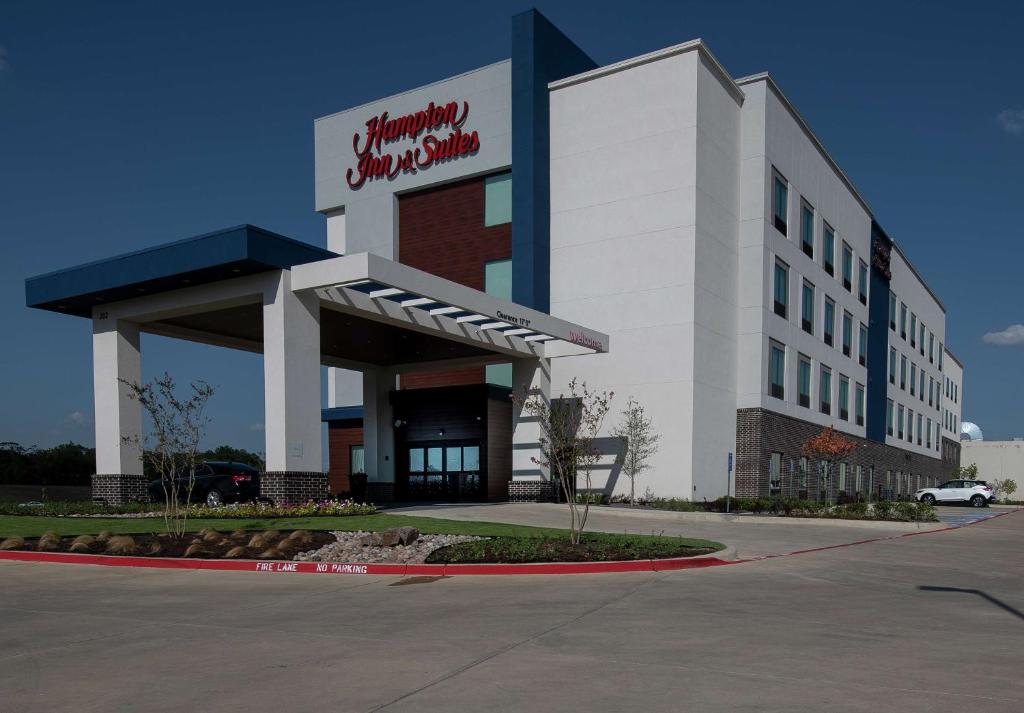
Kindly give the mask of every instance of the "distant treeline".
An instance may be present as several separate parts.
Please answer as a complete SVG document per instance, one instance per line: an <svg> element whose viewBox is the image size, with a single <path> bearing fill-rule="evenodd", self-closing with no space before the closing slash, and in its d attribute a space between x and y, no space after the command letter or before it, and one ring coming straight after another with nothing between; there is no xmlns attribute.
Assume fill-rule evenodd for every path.
<svg viewBox="0 0 1024 713"><path fill-rule="evenodd" d="M14 442L0 442L0 485L68 485L89 486L91 475L95 473L95 449L71 442L50 448L24 447ZM263 469L263 460L259 455L245 450L226 446L220 446L214 449L198 453L197 461L230 461L244 463ZM147 476L157 478L148 462L144 460L144 470Z"/></svg>

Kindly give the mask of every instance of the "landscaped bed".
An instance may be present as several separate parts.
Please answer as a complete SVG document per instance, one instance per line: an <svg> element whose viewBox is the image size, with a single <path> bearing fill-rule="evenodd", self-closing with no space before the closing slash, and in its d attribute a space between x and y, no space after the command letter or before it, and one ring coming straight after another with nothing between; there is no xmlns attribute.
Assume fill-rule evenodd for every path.
<svg viewBox="0 0 1024 713"><path fill-rule="evenodd" d="M565 531L496 525L491 523L459 523L462 534L438 532L422 534L410 525L378 531L333 531L281 530L253 531L240 529L227 533L210 528L176 539L164 534L145 533L115 534L108 531L76 536L62 536L51 530L36 538L13 536L0 541L0 551L21 551L123 556L204 559L252 559L286 561L381 563L495 563L600 562L690 557L707 554L723 549L723 545L711 541L650 535L585 534L580 545L573 545ZM502 534L469 534L474 528L477 532Z"/></svg>

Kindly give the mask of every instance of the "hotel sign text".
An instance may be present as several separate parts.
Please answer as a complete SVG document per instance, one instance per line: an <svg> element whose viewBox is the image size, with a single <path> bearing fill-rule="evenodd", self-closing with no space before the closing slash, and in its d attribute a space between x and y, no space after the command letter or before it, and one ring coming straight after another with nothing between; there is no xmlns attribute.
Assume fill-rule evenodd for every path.
<svg viewBox="0 0 1024 713"><path fill-rule="evenodd" d="M367 182L384 178L391 181L403 173L414 173L438 163L474 154L480 149L480 140L477 131L464 132L463 128L469 113L469 103L451 101L445 104L430 103L421 111L398 117L391 117L386 111L366 121L365 133L356 133L353 137L353 150L357 159L357 166L346 171L346 180L350 188L357 189ZM388 146L402 141L415 141L415 145L404 150L391 151ZM441 136L446 130L448 136Z"/></svg>

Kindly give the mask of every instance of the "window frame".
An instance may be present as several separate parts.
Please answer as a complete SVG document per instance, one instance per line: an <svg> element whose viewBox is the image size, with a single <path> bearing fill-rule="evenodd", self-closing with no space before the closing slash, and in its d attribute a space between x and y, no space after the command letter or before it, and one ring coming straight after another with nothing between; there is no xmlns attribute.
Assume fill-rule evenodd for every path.
<svg viewBox="0 0 1024 713"><path fill-rule="evenodd" d="M835 230L825 221L823 221L822 254L822 265L826 273L834 277L835 275L835 267L834 263L835 259Z"/></svg>
<svg viewBox="0 0 1024 713"><path fill-rule="evenodd" d="M811 259L814 260L814 254L815 212L813 207L805 198L801 198L800 231L800 245L801 251Z"/></svg>
<svg viewBox="0 0 1024 713"><path fill-rule="evenodd" d="M842 243L842 262L841 266L843 286L852 294L853 290L853 269L854 253L852 247L844 240Z"/></svg>
<svg viewBox="0 0 1024 713"><path fill-rule="evenodd" d="M788 237L788 223L789 183L783 175L777 168L773 166L772 171L773 180L772 185L772 226L784 236ZM779 188L781 188L782 199L781 203L784 213L781 217L778 214L778 209L780 205L779 194Z"/></svg>
<svg viewBox="0 0 1024 713"><path fill-rule="evenodd" d="M834 337L836 304L834 300L826 295L825 298L823 313L823 340L825 344L831 347L835 347L835 341Z"/></svg>
<svg viewBox="0 0 1024 713"><path fill-rule="evenodd" d="M768 392L770 396L783 400L785 399L785 375L786 353L785 345L771 338L769 343L768 378L769 389ZM775 384L776 368L775 358L777 354L781 354L781 363L779 364L778 372L781 376L781 384Z"/></svg>
<svg viewBox="0 0 1024 713"><path fill-rule="evenodd" d="M867 263L862 259L858 261L858 299L862 304L867 305L868 301L869 277L869 273Z"/></svg>
<svg viewBox="0 0 1024 713"><path fill-rule="evenodd" d="M832 396L831 392L832 388L832 369L821 363L819 371L819 393L820 413L827 415L831 415L832 411Z"/></svg>
<svg viewBox="0 0 1024 713"><path fill-rule="evenodd" d="M798 398L798 404L803 407L810 408L813 383L813 379L812 375L813 365L811 358L801 353L798 353L798 372L797 376ZM806 382L806 394L803 392L805 380Z"/></svg>
<svg viewBox="0 0 1024 713"><path fill-rule="evenodd" d="M789 265L776 256L773 283L773 313L784 319L788 319L788 301ZM780 303L779 299L780 291L779 287L780 275L781 270L783 286L782 295L784 301Z"/></svg>
<svg viewBox="0 0 1024 713"><path fill-rule="evenodd" d="M810 335L814 334L813 323L814 325L815 297L815 285L808 280L804 279L802 283L801 294L801 326L803 330ZM810 301L808 306L808 293L810 297Z"/></svg>

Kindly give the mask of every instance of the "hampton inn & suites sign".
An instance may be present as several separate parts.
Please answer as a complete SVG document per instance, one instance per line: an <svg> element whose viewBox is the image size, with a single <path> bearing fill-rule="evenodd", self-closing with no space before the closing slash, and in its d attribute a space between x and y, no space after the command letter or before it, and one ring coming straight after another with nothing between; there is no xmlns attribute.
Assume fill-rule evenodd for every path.
<svg viewBox="0 0 1024 713"><path fill-rule="evenodd" d="M476 153L481 146L477 131L465 132L463 128L469 113L469 102L450 101L444 104L429 103L422 111L392 118L387 111L372 117L365 124L365 132L354 134L352 144L358 165L346 171L346 180L350 188L358 189L368 181L383 179L392 180L402 173L414 173L440 162L451 160ZM415 143L404 148L391 146L408 140Z"/></svg>

